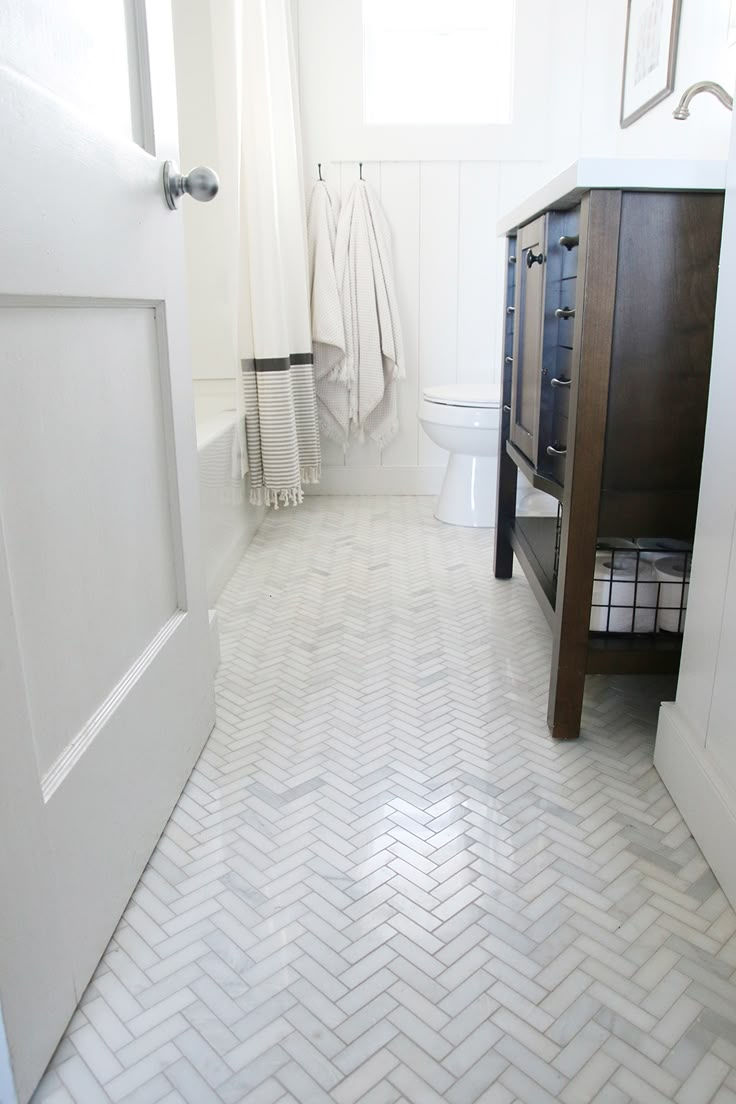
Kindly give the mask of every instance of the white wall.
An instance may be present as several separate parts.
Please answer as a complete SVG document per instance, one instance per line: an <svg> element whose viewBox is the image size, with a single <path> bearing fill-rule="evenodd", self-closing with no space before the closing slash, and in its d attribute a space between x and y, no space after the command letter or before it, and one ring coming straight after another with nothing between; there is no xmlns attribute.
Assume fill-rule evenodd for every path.
<svg viewBox="0 0 736 1104"><path fill-rule="evenodd" d="M406 339L408 379L401 385L399 437L381 455L373 445L351 445L347 454L325 441L323 479L317 493L435 492L446 456L426 439L415 418L422 385L468 381L499 387L502 256L494 230L499 217L544 180L580 156L633 157L726 157L730 116L711 96L697 99L690 122L677 124L670 116L682 88L698 79L717 79L733 87L734 51L726 48L729 0L683 0L675 94L626 130L619 129L626 0L517 0L516 91L514 124L510 127L411 128L365 127L362 121L361 0L298 0L298 39L306 182L311 188L321 160L325 177L345 194L363 159L365 176L378 188L393 233L399 301Z"/></svg>
<svg viewBox="0 0 736 1104"><path fill-rule="evenodd" d="M691 120L686 123L673 121L672 112L683 90L696 81L710 79L722 83L731 93L736 75L736 59L727 44L727 35L730 0L683 0L675 76L675 93L652 109L637 122L622 130L619 126L622 63L625 37L626 4L588 0L586 18L584 90L581 108L580 150L587 156L690 158L726 158L730 125L729 113L711 96L700 96L693 103Z"/></svg>
<svg viewBox="0 0 736 1104"><path fill-rule="evenodd" d="M307 164L318 161L453 160L539 160L545 156L540 151L550 143L551 94L565 96L577 89L582 52L576 48L584 32L583 23L574 19L579 9L584 11L585 0L564 0L564 4L551 4L545 0L517 0L513 126L408 127L400 126L365 126L362 115L362 0L298 0L300 69L302 78L304 143ZM571 46L569 64L558 63L557 43ZM564 26L559 13L567 8Z"/></svg>
<svg viewBox="0 0 736 1104"><path fill-rule="evenodd" d="M193 379L235 379L237 366L237 295L231 227L235 224L231 207L237 200L236 180L237 166L232 160L238 142L222 139L222 107L217 100L217 90L223 82L215 82L215 69L230 64L219 43L214 42L209 3L202 0L172 0L174 30L181 169L185 172L198 165L210 165L221 178L221 192L213 202L205 204L185 199L180 205L185 228L186 272Z"/></svg>

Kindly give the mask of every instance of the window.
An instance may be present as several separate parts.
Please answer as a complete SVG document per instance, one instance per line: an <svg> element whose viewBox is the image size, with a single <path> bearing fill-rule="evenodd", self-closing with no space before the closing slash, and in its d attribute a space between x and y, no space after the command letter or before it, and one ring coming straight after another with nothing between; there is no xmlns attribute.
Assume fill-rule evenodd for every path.
<svg viewBox="0 0 736 1104"><path fill-rule="evenodd" d="M506 124L511 122L514 0L363 0L364 122L370 125L478 125Z"/></svg>

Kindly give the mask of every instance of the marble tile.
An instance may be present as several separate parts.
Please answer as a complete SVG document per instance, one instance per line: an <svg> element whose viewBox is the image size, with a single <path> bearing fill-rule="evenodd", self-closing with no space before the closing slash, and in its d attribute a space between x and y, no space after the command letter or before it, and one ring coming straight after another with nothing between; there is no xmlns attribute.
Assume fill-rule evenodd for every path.
<svg viewBox="0 0 736 1104"><path fill-rule="evenodd" d="M311 1104L433 1104L657 1103L736 1104L736 919L651 764L658 702L674 694L669 680L590 678L587 684L582 735L578 742L554 744L544 722L550 634L522 575L497 583L492 576L492 533L440 525L427 498L314 498L298 509L270 512L219 602L222 647L216 727L34 1100L36 1104L64 1102Z"/></svg>

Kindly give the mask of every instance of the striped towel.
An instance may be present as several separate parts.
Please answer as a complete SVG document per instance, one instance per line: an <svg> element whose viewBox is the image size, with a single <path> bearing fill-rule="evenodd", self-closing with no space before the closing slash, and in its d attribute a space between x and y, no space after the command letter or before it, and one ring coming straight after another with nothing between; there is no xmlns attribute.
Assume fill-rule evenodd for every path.
<svg viewBox="0 0 736 1104"><path fill-rule="evenodd" d="M246 414L246 434L248 461L250 472L250 500L252 504L270 506L295 505L303 501L302 484L320 482L320 446L318 429L312 356L310 352L281 357L251 359L242 361Z"/></svg>

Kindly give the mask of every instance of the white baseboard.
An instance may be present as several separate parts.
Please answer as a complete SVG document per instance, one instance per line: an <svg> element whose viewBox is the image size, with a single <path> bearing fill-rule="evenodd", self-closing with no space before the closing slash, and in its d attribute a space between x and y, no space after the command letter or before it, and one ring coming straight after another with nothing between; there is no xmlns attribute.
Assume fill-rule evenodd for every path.
<svg viewBox="0 0 736 1104"><path fill-rule="evenodd" d="M321 483L305 486L305 492L310 495L435 495L439 493L445 469L444 467L369 467L323 466Z"/></svg>
<svg viewBox="0 0 736 1104"><path fill-rule="evenodd" d="M661 707L654 756L654 764L728 899L736 908L736 865L733 858L736 847L736 795L725 784L703 750L704 740L700 739L677 703L666 703Z"/></svg>
<svg viewBox="0 0 736 1104"><path fill-rule="evenodd" d="M256 533L266 513L265 507L253 507L247 501L226 509L237 519L239 530L229 546L217 549L220 558L213 564L213 554L211 550L206 566L208 578L207 582L208 602L213 606L226 585L229 581Z"/></svg>
<svg viewBox="0 0 736 1104"><path fill-rule="evenodd" d="M209 617L209 635L210 659L213 675L216 674L221 659L219 624L217 611L213 609L209 609L208 613Z"/></svg>

